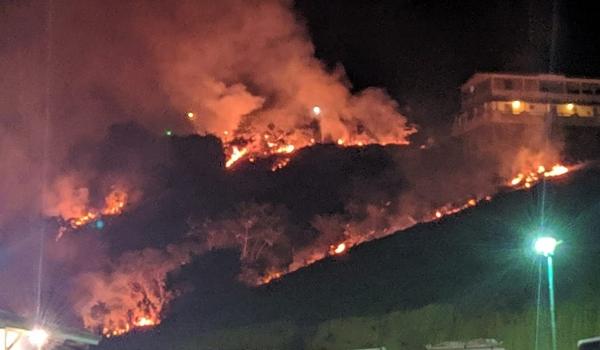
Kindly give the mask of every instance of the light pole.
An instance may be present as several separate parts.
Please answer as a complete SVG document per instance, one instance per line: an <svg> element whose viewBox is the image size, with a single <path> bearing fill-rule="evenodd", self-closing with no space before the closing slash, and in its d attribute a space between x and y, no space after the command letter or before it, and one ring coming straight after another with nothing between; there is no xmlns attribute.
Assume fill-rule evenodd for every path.
<svg viewBox="0 0 600 350"><path fill-rule="evenodd" d="M554 280L553 255L556 247L560 242L553 237L545 236L536 239L534 246L536 253L545 257L547 261L548 288L551 330L552 350L557 350L556 316L555 309Z"/></svg>

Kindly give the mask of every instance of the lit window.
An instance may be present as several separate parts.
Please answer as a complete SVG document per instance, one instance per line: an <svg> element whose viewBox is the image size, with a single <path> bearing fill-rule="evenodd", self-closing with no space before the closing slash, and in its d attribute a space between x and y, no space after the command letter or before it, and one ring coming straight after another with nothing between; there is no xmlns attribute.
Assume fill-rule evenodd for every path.
<svg viewBox="0 0 600 350"><path fill-rule="evenodd" d="M511 109L513 114L519 114L525 111L525 107L526 107L524 102L517 100L515 100L511 102Z"/></svg>

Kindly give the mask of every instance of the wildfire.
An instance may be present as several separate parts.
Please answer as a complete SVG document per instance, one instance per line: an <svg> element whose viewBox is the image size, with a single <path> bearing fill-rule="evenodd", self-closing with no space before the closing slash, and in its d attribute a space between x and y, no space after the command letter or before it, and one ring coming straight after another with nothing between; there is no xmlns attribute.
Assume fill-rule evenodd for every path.
<svg viewBox="0 0 600 350"><path fill-rule="evenodd" d="M127 203L128 196L126 192L118 190L113 190L105 199L105 205L102 211L102 215L117 215L121 214L124 208Z"/></svg>
<svg viewBox="0 0 600 350"><path fill-rule="evenodd" d="M129 332L137 328L143 328L155 326L161 323L159 317L154 317L150 315L145 316L141 316L136 318L130 322L118 325L118 326L114 325L111 327L105 327L102 329L102 333L105 337L109 338L115 336L119 336Z"/></svg>
<svg viewBox="0 0 600 350"><path fill-rule="evenodd" d="M138 327L152 326L157 324L157 320L154 320L148 317L141 317L133 324Z"/></svg>
<svg viewBox="0 0 600 350"><path fill-rule="evenodd" d="M248 151L246 148L239 149L237 146L233 146L231 150L231 154L230 154L228 159L225 164L227 168L229 168L236 162L246 155Z"/></svg>
<svg viewBox="0 0 600 350"><path fill-rule="evenodd" d="M322 107L315 105L307 109L306 117L310 120L303 126L298 128L286 130L279 128L271 123L263 131L245 127L237 129L214 132L214 134L222 140L226 158L225 167L230 168L237 163L245 159L253 163L259 158L266 158L272 156L290 155L302 148L321 143L332 143L342 147L363 146L374 144L386 145L390 144L401 145L408 145L406 137L417 130L413 127L403 127L395 133L381 135L369 130L364 124L352 125L347 125L347 134L342 137L336 136L326 133L321 124L322 120L326 115ZM289 163L289 159L279 160L271 167L273 171L283 168ZM192 112L187 112L186 118L193 122L198 117ZM400 125L396 125L393 130Z"/></svg>
<svg viewBox="0 0 600 350"><path fill-rule="evenodd" d="M543 178L547 178L556 177L563 175L569 172L569 168L563 165L559 164L555 164L551 169L547 171L545 166L539 165L535 171L533 170L525 172L521 172L516 175L509 183L510 187L523 188L530 188L534 184Z"/></svg>
<svg viewBox="0 0 600 350"><path fill-rule="evenodd" d="M284 275L280 272L269 272L264 276L263 276L259 284L267 284L274 280L278 279Z"/></svg>
<svg viewBox="0 0 600 350"><path fill-rule="evenodd" d="M116 216L121 214L126 206L128 201L128 196L127 192L117 189L113 189L105 198L102 209L92 208L85 209L83 214L77 217L66 218L65 223L60 229L56 238L58 241L64 234L64 233L71 229L75 230L95 222L100 222L99 220L104 216ZM99 227L104 224L101 223Z"/></svg>

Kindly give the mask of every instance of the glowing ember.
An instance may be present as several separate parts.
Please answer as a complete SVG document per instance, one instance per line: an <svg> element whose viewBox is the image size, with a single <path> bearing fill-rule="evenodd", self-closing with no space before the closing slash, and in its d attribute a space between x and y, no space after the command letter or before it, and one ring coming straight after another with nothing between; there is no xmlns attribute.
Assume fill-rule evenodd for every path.
<svg viewBox="0 0 600 350"><path fill-rule="evenodd" d="M276 161L271 168L271 172L272 170L273 172L283 168L290 162L290 158L286 157L287 158L282 158Z"/></svg>

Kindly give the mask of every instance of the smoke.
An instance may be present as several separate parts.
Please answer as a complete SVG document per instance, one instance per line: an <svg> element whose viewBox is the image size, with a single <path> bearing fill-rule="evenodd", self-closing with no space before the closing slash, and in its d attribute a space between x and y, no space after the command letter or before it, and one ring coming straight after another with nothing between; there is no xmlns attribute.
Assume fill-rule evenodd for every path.
<svg viewBox="0 0 600 350"><path fill-rule="evenodd" d="M132 329L136 326L147 326L159 324L161 320L160 316L165 306L176 294L168 289L166 285L167 274L188 263L193 254L199 254L203 248L189 241L186 245L169 246L164 250L160 250L148 248L140 251L127 252L114 261L104 266L101 271L83 273L78 275L75 281L76 288L73 294L75 302L74 308L81 316L85 327L99 331L106 335L119 335Z"/></svg>
<svg viewBox="0 0 600 350"><path fill-rule="evenodd" d="M37 261L39 232L53 239L65 223L70 231L59 240L47 240L44 287L56 291L58 282L74 293L56 292L69 299L85 326L115 335L136 327L159 323L167 303L177 295L165 283L169 274L209 250L232 249L239 252L241 268L240 280L252 285L264 283L333 254L340 244L350 247L434 218L440 207L446 213L470 200L484 199L518 171L557 160L559 145L545 143L538 131L516 135L511 131L500 137L482 133L469 143L446 141L425 149L402 149L415 129L398 111L398 104L378 87L354 93L341 67L331 71L314 57L314 48L301 21L293 14L291 2L282 0L170 1L141 2L56 0L47 2L9 2L0 10L0 71L4 72L0 87L0 241L11 246L11 271L0 270L0 278L18 289L29 290L37 282L32 261ZM284 169L273 173L259 161L227 172L224 160L233 145L249 149L248 155L268 156L284 145L298 153ZM5 291L0 302L26 314L31 303ZM217 137L162 137L166 129L178 134L212 134ZM307 146L323 142L355 147L345 149L332 145ZM101 225L89 226L101 218L108 222Z"/></svg>

